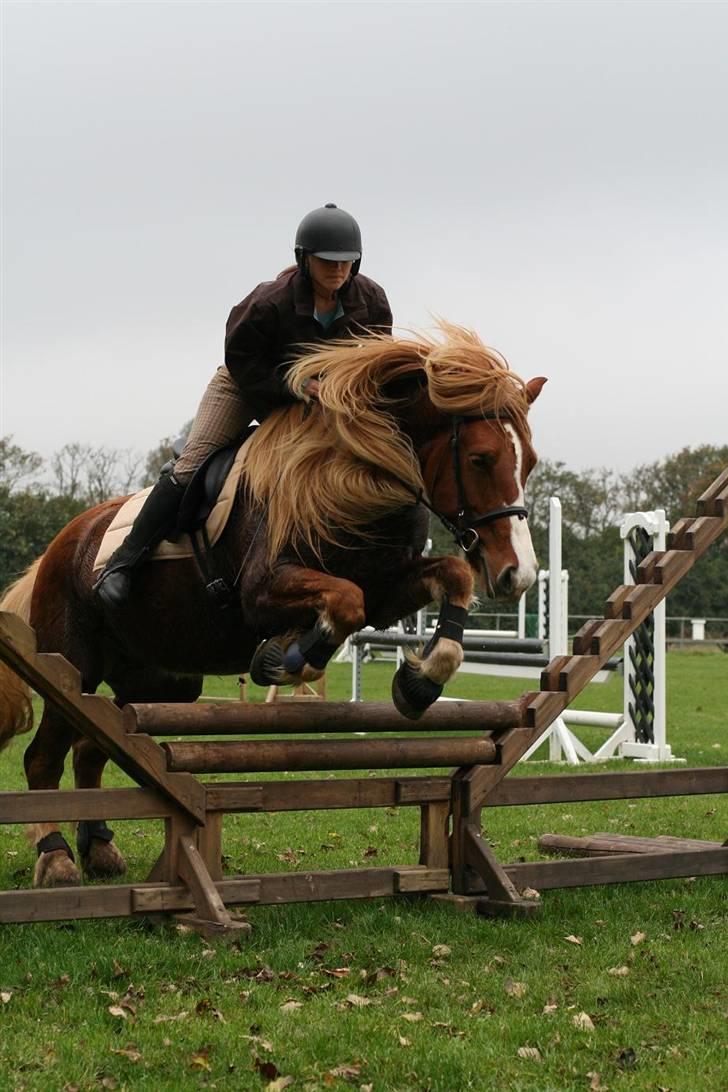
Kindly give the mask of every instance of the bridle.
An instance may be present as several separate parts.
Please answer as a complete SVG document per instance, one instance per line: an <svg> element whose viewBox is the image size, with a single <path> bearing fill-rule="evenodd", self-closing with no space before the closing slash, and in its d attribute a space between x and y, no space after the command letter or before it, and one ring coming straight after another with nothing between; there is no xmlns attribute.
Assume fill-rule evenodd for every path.
<svg viewBox="0 0 728 1092"><path fill-rule="evenodd" d="M465 421L496 420L508 420L507 416L491 411L478 416L451 415L451 431L449 446L451 451L454 475L456 485L458 510L455 522L436 510L425 497L422 490L416 491L417 499L437 517L449 533L452 534L458 546L467 554L476 549L479 541L476 528L489 524L503 518L517 517L520 521L528 518L528 508L518 505L512 505L495 508L478 515L469 513L463 482L460 452L460 426ZM433 478L430 492L434 495L436 485L439 478L446 450L444 449Z"/></svg>

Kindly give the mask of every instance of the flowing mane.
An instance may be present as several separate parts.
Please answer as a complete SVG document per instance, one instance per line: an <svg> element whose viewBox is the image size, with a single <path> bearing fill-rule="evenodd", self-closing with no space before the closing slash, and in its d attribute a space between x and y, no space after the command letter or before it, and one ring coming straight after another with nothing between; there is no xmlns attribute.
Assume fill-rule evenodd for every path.
<svg viewBox="0 0 728 1092"><path fill-rule="evenodd" d="M413 494L402 482L419 491L423 486L419 465L409 439L401 430L392 412L397 401L386 393L388 385L420 375L425 379L429 401L442 413L473 416L493 412L508 415L521 435L530 436L525 385L500 354L484 345L475 332L440 320L437 338L402 339L370 334L357 341L334 341L299 358L288 372L290 389L300 398L308 378L320 378L319 407L298 403L269 415L245 448L242 475L243 488L260 504L268 504L268 555L271 560L280 555L287 544L308 546L318 554L321 542L333 542L341 530L367 538L366 526L397 509L413 503Z"/></svg>

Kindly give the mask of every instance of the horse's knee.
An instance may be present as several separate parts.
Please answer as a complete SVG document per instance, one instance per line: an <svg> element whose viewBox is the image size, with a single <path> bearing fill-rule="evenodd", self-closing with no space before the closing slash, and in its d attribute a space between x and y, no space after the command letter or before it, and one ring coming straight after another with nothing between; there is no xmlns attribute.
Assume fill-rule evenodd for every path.
<svg viewBox="0 0 728 1092"><path fill-rule="evenodd" d="M352 633L364 627L366 623L365 601L363 590L356 585L347 582L346 589L337 589L329 593L326 598L326 607L320 616L319 623L322 630L328 633L330 642L338 646Z"/></svg>

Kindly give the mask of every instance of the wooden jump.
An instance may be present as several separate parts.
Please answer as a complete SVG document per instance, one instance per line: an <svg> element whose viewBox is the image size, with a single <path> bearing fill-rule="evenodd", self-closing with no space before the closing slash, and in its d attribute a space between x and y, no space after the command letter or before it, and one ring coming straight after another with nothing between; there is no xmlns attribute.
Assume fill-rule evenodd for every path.
<svg viewBox="0 0 728 1092"><path fill-rule="evenodd" d="M603 833L581 846L547 839L543 848L587 856L502 865L482 836L480 822L483 807L726 792L728 768L583 774L507 779L507 773L728 525L728 467L700 498L696 516L677 523L665 552L651 554L638 569L637 585L619 587L607 601L604 619L588 622L574 640L574 655L554 658L542 674L540 691L505 703L440 703L413 725L383 703L282 705L134 705L121 712L105 697L81 694L79 673L59 655L37 652L34 632L14 615L0 613L0 657L133 778L139 788L0 793L0 823L79 821L83 819L165 819L165 848L146 883L0 892L0 923L173 913L207 935L226 934L246 927L231 917L229 907L272 903L425 894L488 914L532 914L540 904L519 894L524 890L728 872L728 846L685 839L625 839ZM223 814L389 806L420 808L420 862L397 867L221 877L221 827ZM203 782L193 773L347 769L392 768L390 776L330 779ZM346 734L362 732L367 738L186 740L157 743L154 736ZM456 766L451 774L406 775L394 771L425 766Z"/></svg>

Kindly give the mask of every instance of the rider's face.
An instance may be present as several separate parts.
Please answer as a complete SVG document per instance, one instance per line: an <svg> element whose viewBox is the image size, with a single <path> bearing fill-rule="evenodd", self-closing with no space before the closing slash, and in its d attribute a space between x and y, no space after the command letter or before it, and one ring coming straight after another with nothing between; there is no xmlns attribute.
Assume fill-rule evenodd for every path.
<svg viewBox="0 0 728 1092"><path fill-rule="evenodd" d="M352 266L352 261L335 261L321 258L314 255L308 255L308 270L315 289L322 295L330 296L341 288L349 278Z"/></svg>

